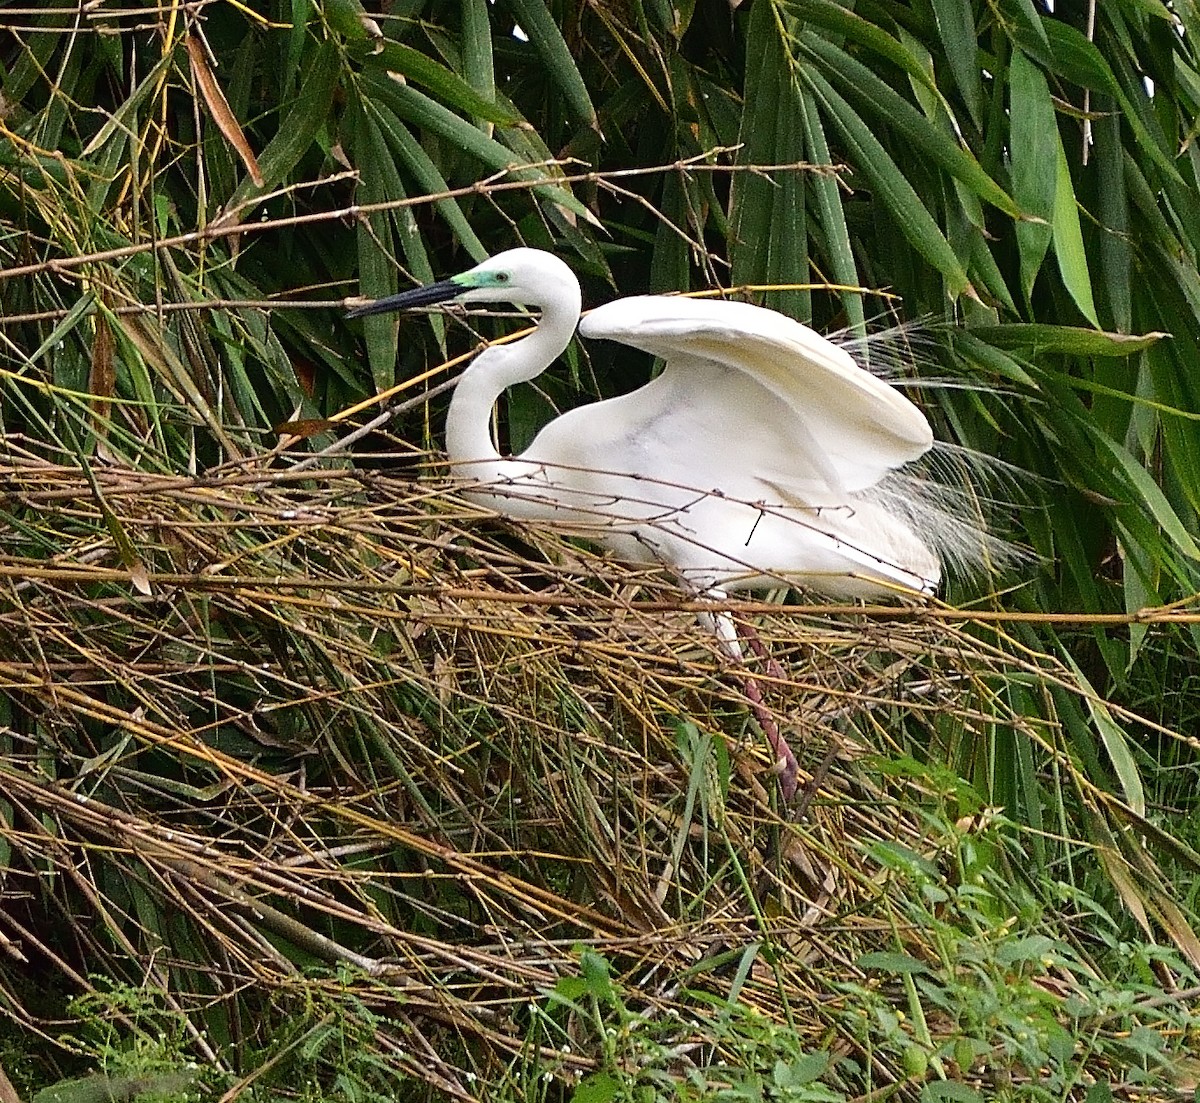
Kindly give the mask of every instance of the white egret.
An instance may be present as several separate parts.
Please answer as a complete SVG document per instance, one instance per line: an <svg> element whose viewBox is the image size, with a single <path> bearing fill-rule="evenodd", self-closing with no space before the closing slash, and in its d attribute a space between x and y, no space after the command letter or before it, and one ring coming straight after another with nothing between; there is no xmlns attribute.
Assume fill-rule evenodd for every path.
<svg viewBox="0 0 1200 1103"><path fill-rule="evenodd" d="M743 303L667 296L636 296L607 303L580 320L581 294L578 280L563 261L545 251L517 247L452 278L385 298L349 312L356 317L441 303L512 303L541 310L538 328L521 340L484 349L469 365L456 388L446 421L447 452L466 494L510 517L555 522L596 540L627 561L663 564L697 593L719 597L731 590L798 585L835 597L875 597L934 592L941 578L943 556L971 559L972 520L955 514L952 499L902 470L928 453L935 440L926 417L899 391L857 364L843 348L778 312ZM578 327L583 337L616 340L662 358L666 368L635 392L570 410L546 425L519 457L501 457L489 431L494 403L507 387L539 376L564 350ZM785 797L795 791L795 761L782 738L768 730L780 759ZM729 651L738 653L730 618L718 617L715 625Z"/></svg>

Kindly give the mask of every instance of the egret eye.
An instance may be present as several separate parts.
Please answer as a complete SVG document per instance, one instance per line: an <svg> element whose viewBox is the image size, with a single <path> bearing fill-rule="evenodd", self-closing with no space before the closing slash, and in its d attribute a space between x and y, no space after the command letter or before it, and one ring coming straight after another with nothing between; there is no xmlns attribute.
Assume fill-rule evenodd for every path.
<svg viewBox="0 0 1200 1103"><path fill-rule="evenodd" d="M496 283L507 283L510 278L509 274L506 272L497 272L494 277Z"/></svg>

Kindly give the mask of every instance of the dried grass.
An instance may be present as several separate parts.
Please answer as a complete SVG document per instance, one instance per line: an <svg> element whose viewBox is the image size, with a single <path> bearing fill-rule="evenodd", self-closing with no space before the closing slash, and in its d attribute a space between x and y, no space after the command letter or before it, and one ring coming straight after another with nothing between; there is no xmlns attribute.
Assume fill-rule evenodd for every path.
<svg viewBox="0 0 1200 1103"><path fill-rule="evenodd" d="M14 952L51 965L69 989L88 990L90 972L157 984L189 1019L203 1052L202 1023L218 1010L236 1035L239 998L251 991L287 1002L314 988L394 1009L396 1065L449 1095L463 1095L463 1053L479 1068L522 1052L521 1007L574 968L581 941L616 961L650 999L669 1003L681 971L718 991L724 982L709 965L724 952L765 940L776 952L755 964L741 997L776 1018L792 1003L817 1036L828 1028L826 974L849 971L856 952L889 943L886 876L862 856L865 841L893 839L936 861L942 843L920 812L930 779L880 774L874 757L902 757L918 741L959 762L1002 729L1020 728L1054 754L1055 733L1010 710L996 690L1005 677L1063 678L1046 658L1020 654L987 627L759 605L756 626L790 676L784 685L751 671L801 756L803 816L780 814L763 742L749 724L738 682L686 600L665 581L546 535L497 526L432 482L358 471L253 472L219 478L167 477L98 464L88 470L38 457L13 442L0 474L9 538L0 569L7 595L0 617L0 678L12 704L0 782L7 904L0 926ZM47 1025L10 990L9 1005L35 1030Z"/></svg>

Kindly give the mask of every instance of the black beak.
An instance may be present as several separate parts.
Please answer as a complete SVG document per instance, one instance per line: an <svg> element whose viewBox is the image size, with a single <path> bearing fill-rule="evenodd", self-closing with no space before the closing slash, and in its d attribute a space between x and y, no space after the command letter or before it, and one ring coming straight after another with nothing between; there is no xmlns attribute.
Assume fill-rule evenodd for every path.
<svg viewBox="0 0 1200 1103"><path fill-rule="evenodd" d="M364 306L353 308L347 312L346 317L352 318L411 309L437 304L456 297L468 289L450 279L448 279L386 297Z"/></svg>

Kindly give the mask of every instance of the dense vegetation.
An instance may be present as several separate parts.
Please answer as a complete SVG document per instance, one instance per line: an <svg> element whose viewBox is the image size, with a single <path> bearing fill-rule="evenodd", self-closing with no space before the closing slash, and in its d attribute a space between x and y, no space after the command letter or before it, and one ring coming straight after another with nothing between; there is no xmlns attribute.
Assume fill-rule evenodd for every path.
<svg viewBox="0 0 1200 1103"><path fill-rule="evenodd" d="M21 1099L59 1081L54 1100L208 1091L273 1100L433 1098L1038 1100L1193 1097L1200 1027L1200 756L1197 752L1200 453L1200 10L1189 0L1038 4L1035 0L683 0L399 0L368 16L355 1L107 3L0 8L0 1063ZM832 330L920 320L920 373L944 384L912 388L943 436L998 459L993 521L1030 552L1007 576L953 581L943 605L898 609L743 603L789 679L760 678L767 702L802 749L801 807L781 809L741 692L669 579L633 571L553 534L500 524L452 495L437 455L446 381L481 336L462 319L345 321L341 304L449 274L519 241L555 250L580 273L590 305L622 292L727 288ZM573 345L564 371L509 394L498 429L515 449L557 408L635 386L652 364Z"/></svg>

